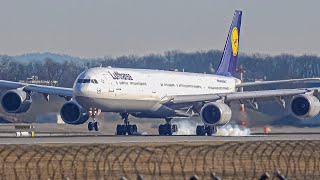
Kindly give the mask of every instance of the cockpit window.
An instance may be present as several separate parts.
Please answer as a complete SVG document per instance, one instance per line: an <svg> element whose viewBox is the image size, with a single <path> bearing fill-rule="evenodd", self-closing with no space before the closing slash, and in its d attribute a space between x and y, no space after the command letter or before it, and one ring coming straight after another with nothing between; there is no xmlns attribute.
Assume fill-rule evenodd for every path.
<svg viewBox="0 0 320 180"><path fill-rule="evenodd" d="M78 78L77 83L83 83L83 79L79 79Z"/></svg>
<svg viewBox="0 0 320 180"><path fill-rule="evenodd" d="M85 79L84 78L83 83L90 83L90 79Z"/></svg>
<svg viewBox="0 0 320 180"><path fill-rule="evenodd" d="M98 84L98 81L95 79L79 79L78 78L77 83L83 84L81 83L89 83Z"/></svg>

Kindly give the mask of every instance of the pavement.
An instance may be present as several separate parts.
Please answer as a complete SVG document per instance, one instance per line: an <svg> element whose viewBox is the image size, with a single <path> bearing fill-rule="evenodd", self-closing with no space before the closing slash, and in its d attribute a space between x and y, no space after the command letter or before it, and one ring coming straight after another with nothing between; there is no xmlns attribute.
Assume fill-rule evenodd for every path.
<svg viewBox="0 0 320 180"><path fill-rule="evenodd" d="M39 124L35 123L33 129L16 129L14 125L8 125L8 124L0 126L0 144L77 144L113 144L140 143L144 142L151 143L161 143L165 142L170 143L206 142L210 143L215 142L219 142L232 141L236 142L255 141L275 141L280 140L287 141L296 140L294 141L315 140L320 140L320 128L315 127L311 128L280 127L270 127L272 133L264 134L263 127L259 128L251 128L249 134L237 133L239 134L231 133L227 135L204 136L186 135L162 136L157 135L157 126L153 126L152 123L146 124L144 123L139 126L142 131L142 135L126 136L118 136L114 135L114 130L115 124L105 124L105 128L98 132L88 132L86 128L86 124L80 126L60 125L50 123L46 124ZM228 128L223 131L227 131L231 130L236 132L241 131L247 131L233 128ZM34 130L34 134L30 133Z"/></svg>
<svg viewBox="0 0 320 180"><path fill-rule="evenodd" d="M156 135L152 136L148 135L134 136L126 136L104 135L82 135L60 136L54 136L56 137L49 136L27 137L0 137L0 144L64 144L109 144L142 143L182 143L211 142L235 142L258 141L295 141L316 140L320 140L320 134L279 134L275 135L261 135L239 136L189 136L158 136Z"/></svg>

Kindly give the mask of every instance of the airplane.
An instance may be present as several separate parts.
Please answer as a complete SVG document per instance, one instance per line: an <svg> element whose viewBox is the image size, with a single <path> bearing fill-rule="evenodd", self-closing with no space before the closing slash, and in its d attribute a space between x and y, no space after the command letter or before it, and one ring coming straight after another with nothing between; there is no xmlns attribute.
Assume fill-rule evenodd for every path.
<svg viewBox="0 0 320 180"><path fill-rule="evenodd" d="M238 55L242 11L236 10L229 30L220 64L215 74L207 74L158 70L100 67L88 69L80 74L75 81L73 88L68 88L38 85L0 80L0 88L10 88L0 99L3 109L9 113L23 113L28 111L32 104L32 93L41 93L45 99L49 100L49 95L57 95L67 100L60 110L60 115L65 123L75 125L83 124L91 118L88 124L88 131L97 131L101 128L95 117L102 112L115 112L121 115L124 124L117 124L116 135L133 135L138 133L138 127L134 124L130 124L129 115L141 118L163 118L166 122L158 127L159 135L174 135L178 130L177 125L171 123L172 118L200 116L204 125L196 126L196 134L200 136L211 136L217 132L217 127L227 125L231 119L232 113L230 106L231 101L249 102L257 106L257 100L274 99L285 107L284 97L292 97L290 104L291 114L303 119L316 116L320 110L320 103L317 97L320 88L285 89L252 91L243 91L243 87L271 84L316 81L320 78L293 79L273 81L251 82L243 82L235 77Z"/></svg>

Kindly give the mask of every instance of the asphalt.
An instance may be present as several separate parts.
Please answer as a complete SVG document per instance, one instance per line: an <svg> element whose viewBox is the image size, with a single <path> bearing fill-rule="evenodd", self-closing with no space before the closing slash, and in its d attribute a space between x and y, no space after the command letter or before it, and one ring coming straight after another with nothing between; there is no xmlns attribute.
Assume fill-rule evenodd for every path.
<svg viewBox="0 0 320 180"><path fill-rule="evenodd" d="M114 130L115 124L110 123L108 124L102 124L105 126L98 132L91 132L87 131L86 124L78 126L65 125L51 124L53 123L43 124L34 123L32 129L16 129L14 124L0 125L0 144L51 144L49 143L58 144L115 144L138 143L146 142L149 143L177 143L200 142L205 142L212 143L210 142L233 141L237 142L246 141L264 141L281 140L285 141L296 140L300 141L307 140L320 140L320 128L316 127L294 128L296 127L271 127L271 131L268 135L264 134L264 127L256 128L250 128L250 135L246 136L205 136L185 135L163 136L158 136L157 126L153 127L151 123L142 123L138 125L143 135L127 136L118 136L114 135ZM35 131L34 137L32 137L31 131ZM228 128L227 127L224 131L233 131ZM239 128L235 131L235 132L239 132ZM24 133L18 133L24 131Z"/></svg>
<svg viewBox="0 0 320 180"><path fill-rule="evenodd" d="M54 137L50 136L26 137L0 137L0 144L111 144L142 143L162 143L166 142L171 143L179 143L202 142L221 142L232 141L236 142L255 141L273 141L278 140L289 141L296 140L294 141L315 140L320 140L320 134L278 134L272 135L261 135L239 136L181 136L149 136L151 135L143 136L145 135L137 136L126 136L104 135L81 135L59 136Z"/></svg>

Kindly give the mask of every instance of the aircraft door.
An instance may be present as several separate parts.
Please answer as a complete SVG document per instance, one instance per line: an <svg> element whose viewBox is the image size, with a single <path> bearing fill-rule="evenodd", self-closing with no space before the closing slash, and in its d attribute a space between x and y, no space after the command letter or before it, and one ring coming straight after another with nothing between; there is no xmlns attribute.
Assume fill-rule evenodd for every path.
<svg viewBox="0 0 320 180"><path fill-rule="evenodd" d="M149 84L152 94L156 94L157 92L156 86L156 82L152 79L151 78L150 74L148 74L148 82L150 85Z"/></svg>
<svg viewBox="0 0 320 180"><path fill-rule="evenodd" d="M102 81L105 85L105 86L108 90L108 92L114 92L114 87L115 85L113 81L108 74L103 74L104 79Z"/></svg>

